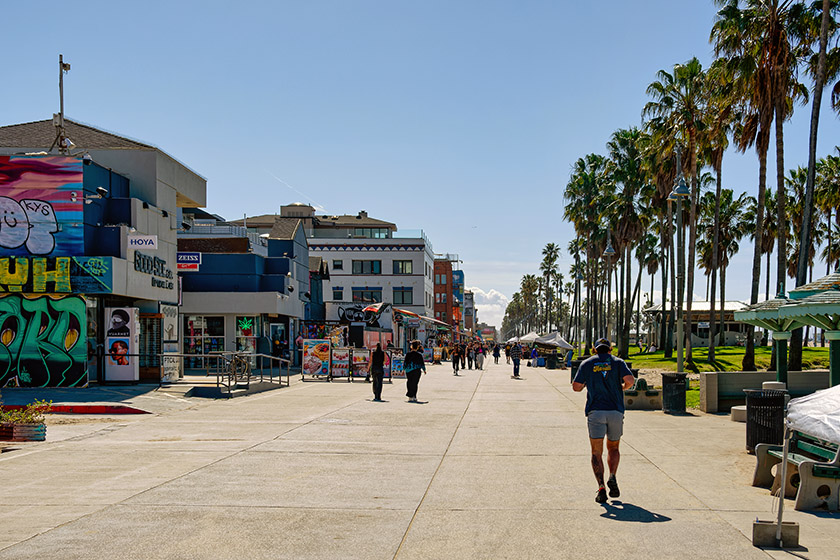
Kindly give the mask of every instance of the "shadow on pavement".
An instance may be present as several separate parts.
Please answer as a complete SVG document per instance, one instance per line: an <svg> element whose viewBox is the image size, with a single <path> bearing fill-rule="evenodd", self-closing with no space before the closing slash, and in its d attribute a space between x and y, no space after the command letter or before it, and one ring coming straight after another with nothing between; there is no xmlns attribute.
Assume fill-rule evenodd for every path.
<svg viewBox="0 0 840 560"><path fill-rule="evenodd" d="M606 511L600 516L619 521L643 523L657 523L671 521L670 517L655 513L638 506L632 504L619 501L601 504Z"/></svg>

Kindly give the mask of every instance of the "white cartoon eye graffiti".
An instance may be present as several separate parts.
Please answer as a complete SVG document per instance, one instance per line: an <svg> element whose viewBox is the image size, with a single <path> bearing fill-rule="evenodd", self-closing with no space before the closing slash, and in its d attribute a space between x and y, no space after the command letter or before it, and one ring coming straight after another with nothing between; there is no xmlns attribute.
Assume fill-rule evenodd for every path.
<svg viewBox="0 0 840 560"><path fill-rule="evenodd" d="M24 199L19 203L25 211L31 229L26 244L27 249L30 253L42 255L50 254L53 250L55 246L55 240L53 234L58 231L56 218L54 210L49 202L35 199Z"/></svg>
<svg viewBox="0 0 840 560"><path fill-rule="evenodd" d="M0 246L11 249L19 247L25 243L29 235L30 226L25 212L22 206L16 200L6 197L0 197Z"/></svg>

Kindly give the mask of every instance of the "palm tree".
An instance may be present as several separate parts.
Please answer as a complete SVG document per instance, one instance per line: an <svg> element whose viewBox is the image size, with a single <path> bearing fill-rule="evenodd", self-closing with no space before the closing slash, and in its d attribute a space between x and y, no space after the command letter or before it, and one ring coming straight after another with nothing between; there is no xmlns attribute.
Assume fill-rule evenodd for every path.
<svg viewBox="0 0 840 560"><path fill-rule="evenodd" d="M827 243L823 257L826 262L826 274L830 273L832 263L840 258L837 251L833 249L838 240L838 236L834 235L834 229L840 230L840 148L836 148L838 155L829 155L819 161L817 168L818 172L817 183L815 190L815 205L826 215L827 229ZM831 220L834 215L834 222Z"/></svg>
<svg viewBox="0 0 840 560"><path fill-rule="evenodd" d="M629 357L629 333L634 301L631 290L632 247L644 234L645 225L642 221L639 196L647 180L643 163L643 146L645 133L635 127L615 131L607 145L612 163L612 171L613 183L621 185L621 190L616 193L609 210L617 220L613 231L616 237L617 250L621 256L621 268L624 273L624 283L620 283L619 314L619 352L623 358Z"/></svg>
<svg viewBox="0 0 840 560"><path fill-rule="evenodd" d="M810 9L803 13L800 37L802 43L809 46L817 43L817 53L810 53L809 62L806 67L814 82L809 141L809 156L804 201L804 212L797 264L796 285L801 287L806 281L806 259L810 260L805 251L813 246L810 238L817 165L816 153L817 149L817 134L822 95L826 80L827 56L827 48L830 27L832 36L837 32L837 24L831 16L831 0L823 0L818 8L815 2ZM831 79L840 71L834 59ZM835 47L833 57L840 56L840 52Z"/></svg>
<svg viewBox="0 0 840 560"><path fill-rule="evenodd" d="M554 243L547 243L542 252L543 260L540 266L540 271L543 275L545 282L545 308L546 312L545 323L549 332L551 327L550 322L551 295L557 291L551 289L551 283L553 279L552 275L557 273L557 263L560 253L559 247Z"/></svg>
<svg viewBox="0 0 840 560"><path fill-rule="evenodd" d="M692 358L691 339L691 315L695 260L697 203L699 199L698 172L698 156L699 136L704 127L703 121L706 101L706 78L701 64L696 57L683 64L674 65L673 74L661 69L657 74L657 80L648 86L647 93L654 99L645 105L642 116L651 116L661 119L670 124L671 128L680 134L688 149L687 169L691 184L687 277L686 327L686 357L690 362ZM681 294L686 287L679 286Z"/></svg>
<svg viewBox="0 0 840 560"><path fill-rule="evenodd" d="M584 280L587 292L586 302L587 304L585 338L586 346L590 348L593 341L593 334L599 327L600 306L597 299L597 287L600 270L600 256L605 246L606 233L600 219L602 212L604 184L607 180L608 164L606 157L595 154L589 154L575 161L570 179L564 191L564 199L566 204L563 217L574 225L578 238L589 242L582 246L585 267Z"/></svg>
<svg viewBox="0 0 840 560"><path fill-rule="evenodd" d="M719 246L719 219L722 184L722 167L723 155L728 146L734 118L733 101L732 73L723 60L717 60L712 65L707 75L708 81L707 87L709 109L705 116L705 133L703 137L703 150L705 155L715 172L715 194L713 235L712 242L714 247ZM711 251L710 269L711 273L711 284L708 362L712 364L715 360L715 310L719 251Z"/></svg>
<svg viewBox="0 0 840 560"><path fill-rule="evenodd" d="M673 223L670 205L667 201L675 180L676 174L674 155L675 140L674 131L663 118L653 118L644 124L647 135L643 140L643 163L648 181L642 192L642 198L658 223L662 301L662 320L660 324L658 347L662 348L666 357L672 357L672 337L674 322L674 281L670 282L672 297L668 298L669 278L669 262L673 263L669 256L672 252ZM671 266L671 277L673 277L673 266Z"/></svg>
<svg viewBox="0 0 840 560"><path fill-rule="evenodd" d="M710 37L716 54L731 73L733 88L740 101L739 110L741 117L735 126L735 141L740 152L755 145L759 159L759 172L757 206L755 218L752 281L750 304L757 304L761 262L761 242L763 238L767 159L771 127L782 97L786 101L790 76L781 70L789 70L789 44L783 28L779 24L779 0L744 0L745 7L741 9L741 0L715 0L720 9L717 14ZM755 371L754 341L751 328L748 332L742 368L748 371ZM777 148L782 148L778 156L783 158L783 145L780 141L781 126L777 126ZM779 186L783 189L783 169L782 178L777 177ZM786 8L790 0L781 0ZM779 268L783 275L784 266Z"/></svg>
<svg viewBox="0 0 840 560"><path fill-rule="evenodd" d="M729 264L731 257L737 253L740 240L752 226L748 208L755 202L745 193L740 194L738 198L734 198L733 190L727 189L722 189L720 197L714 196L710 193L706 193L702 199L700 224L701 236L698 246L705 267L708 271L711 267L712 257L716 246L721 279L720 290L720 298L721 302L719 331L721 339L721 345L725 344L725 329L724 322L726 269ZM716 206L718 210L718 243L714 245L715 226L714 215ZM710 314L710 335L711 333L711 324L716 319Z"/></svg>

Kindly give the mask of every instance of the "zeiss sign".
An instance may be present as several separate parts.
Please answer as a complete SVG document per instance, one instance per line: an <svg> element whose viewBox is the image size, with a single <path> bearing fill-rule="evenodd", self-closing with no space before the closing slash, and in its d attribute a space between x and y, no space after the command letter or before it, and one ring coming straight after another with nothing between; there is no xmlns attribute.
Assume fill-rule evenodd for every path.
<svg viewBox="0 0 840 560"><path fill-rule="evenodd" d="M130 234L128 237L128 247L132 249L150 249L154 250L158 249L158 235L142 235Z"/></svg>
<svg viewBox="0 0 840 560"><path fill-rule="evenodd" d="M192 270L197 271L201 262L201 253L195 252L178 252L176 258L177 269L182 271L185 270Z"/></svg>

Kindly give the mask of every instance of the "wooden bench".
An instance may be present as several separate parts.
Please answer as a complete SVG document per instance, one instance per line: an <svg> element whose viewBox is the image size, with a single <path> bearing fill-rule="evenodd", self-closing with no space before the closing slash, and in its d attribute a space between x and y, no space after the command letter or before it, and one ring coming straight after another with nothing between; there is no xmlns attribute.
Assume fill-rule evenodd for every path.
<svg viewBox="0 0 840 560"><path fill-rule="evenodd" d="M831 443L800 432L794 431L791 436L788 457L789 467L784 485L780 479L781 468L777 468L776 476L772 475L772 467L781 463L783 459L783 446L761 443L756 446L756 467L754 475L753 486L770 487L773 492L784 486L785 497L796 498L795 509L804 510L827 509L831 511L840 511L840 455L837 444Z"/></svg>

